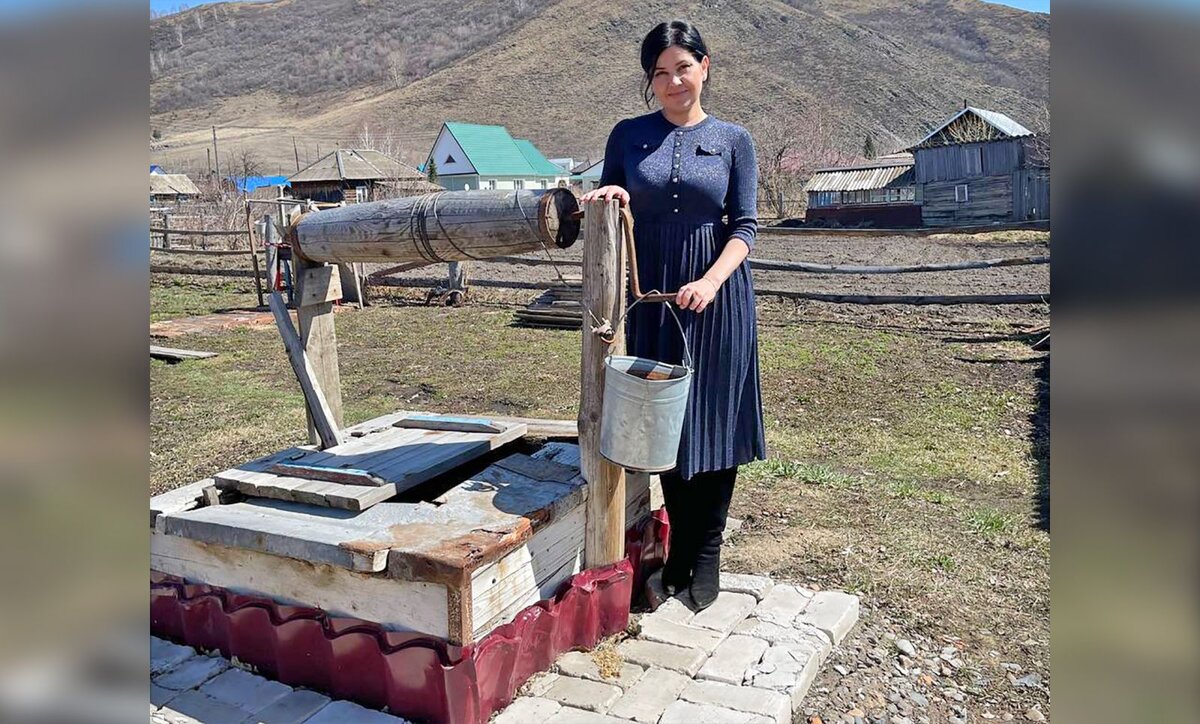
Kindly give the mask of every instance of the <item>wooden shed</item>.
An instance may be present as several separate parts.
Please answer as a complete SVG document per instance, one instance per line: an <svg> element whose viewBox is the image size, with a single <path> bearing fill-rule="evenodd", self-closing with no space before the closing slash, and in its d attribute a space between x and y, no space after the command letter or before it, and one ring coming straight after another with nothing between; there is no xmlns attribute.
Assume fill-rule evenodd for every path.
<svg viewBox="0 0 1200 724"><path fill-rule="evenodd" d="M155 173L152 169L150 175L150 200L152 204L171 203L177 203L200 195L200 191L186 174L177 174Z"/></svg>
<svg viewBox="0 0 1200 724"><path fill-rule="evenodd" d="M819 169L805 187L808 197L807 222L814 225L867 225L890 228L919 226L921 222L921 209L914 182L912 154L898 153L880 157L866 163L843 167Z"/></svg>
<svg viewBox="0 0 1200 724"><path fill-rule="evenodd" d="M414 195L443 190L440 186L430 183L416 170L378 151L367 149L337 149L322 157L289 178L292 195L298 198L331 203L358 203L404 195Z"/></svg>
<svg viewBox="0 0 1200 724"><path fill-rule="evenodd" d="M921 201L922 222L927 226L968 226L1049 219L1049 172L1033 149L1036 142L1035 134L1004 114L967 106L909 149L914 155L914 178Z"/></svg>

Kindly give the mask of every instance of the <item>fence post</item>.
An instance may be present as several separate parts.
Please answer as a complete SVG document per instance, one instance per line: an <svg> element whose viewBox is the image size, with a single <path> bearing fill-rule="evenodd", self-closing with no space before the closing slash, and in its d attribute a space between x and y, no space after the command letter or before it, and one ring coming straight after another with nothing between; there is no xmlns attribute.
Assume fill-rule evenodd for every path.
<svg viewBox="0 0 1200 724"><path fill-rule="evenodd" d="M585 310L583 319L581 368L581 392L578 427L582 475L587 482L589 490L586 507L585 566L589 568L611 564L624 557L626 487L624 470L600 456L600 426L604 385L604 359L611 350L618 355L624 351L625 266L622 253L619 202L596 200L587 202L582 269L582 296L584 308L613 326L612 346L592 330L593 323Z"/></svg>
<svg viewBox="0 0 1200 724"><path fill-rule="evenodd" d="M163 227L164 231L162 235L163 239L163 249L167 250L171 249L171 244L169 231L170 227L170 213L163 213Z"/></svg>
<svg viewBox="0 0 1200 724"><path fill-rule="evenodd" d="M259 277L260 269L255 241L251 212L251 205L246 202L246 214L247 236L254 277L254 281L258 304L260 308L264 306L264 300L262 283Z"/></svg>

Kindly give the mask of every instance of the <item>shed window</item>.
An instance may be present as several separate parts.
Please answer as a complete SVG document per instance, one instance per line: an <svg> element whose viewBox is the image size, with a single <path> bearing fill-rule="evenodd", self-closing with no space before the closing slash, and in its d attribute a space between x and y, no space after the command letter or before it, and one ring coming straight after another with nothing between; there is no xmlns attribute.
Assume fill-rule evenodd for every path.
<svg viewBox="0 0 1200 724"><path fill-rule="evenodd" d="M497 187L497 183L495 179L490 180L486 181L487 187L490 190L495 190Z"/></svg>
<svg viewBox="0 0 1200 724"><path fill-rule="evenodd" d="M525 181L521 179L517 179L513 181L514 189L523 190L525 186Z"/></svg>
<svg viewBox="0 0 1200 724"><path fill-rule="evenodd" d="M968 185L964 184L960 184L955 186L955 199L957 203L964 203L968 202L969 198Z"/></svg>
<svg viewBox="0 0 1200 724"><path fill-rule="evenodd" d="M367 186L357 186L355 189L355 199L356 203L362 203L368 201L369 193Z"/></svg>
<svg viewBox="0 0 1200 724"><path fill-rule="evenodd" d="M538 183L540 183L540 188L543 189L547 189L548 187L548 183L546 180L542 180Z"/></svg>

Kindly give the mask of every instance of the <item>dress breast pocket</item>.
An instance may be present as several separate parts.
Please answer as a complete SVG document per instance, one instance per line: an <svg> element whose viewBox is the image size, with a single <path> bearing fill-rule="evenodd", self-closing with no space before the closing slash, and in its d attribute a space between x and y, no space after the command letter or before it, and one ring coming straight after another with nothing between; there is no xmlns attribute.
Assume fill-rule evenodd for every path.
<svg viewBox="0 0 1200 724"><path fill-rule="evenodd" d="M697 145L695 153L697 164L702 168L712 167L716 168L724 166L727 170L730 164L728 151L718 146L711 144L702 143Z"/></svg>

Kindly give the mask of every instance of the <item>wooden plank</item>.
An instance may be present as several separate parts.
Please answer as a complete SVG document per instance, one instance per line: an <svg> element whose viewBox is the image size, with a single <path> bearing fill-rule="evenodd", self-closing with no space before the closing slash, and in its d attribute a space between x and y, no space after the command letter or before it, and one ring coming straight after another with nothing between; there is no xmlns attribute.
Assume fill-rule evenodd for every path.
<svg viewBox="0 0 1200 724"><path fill-rule="evenodd" d="M549 460L538 459L522 454L515 454L496 462L496 465L535 480L565 483L580 475L578 467L569 466Z"/></svg>
<svg viewBox="0 0 1200 724"><path fill-rule="evenodd" d="M175 536L152 534L150 544L151 570L183 577L189 582L223 587L242 594L264 596L287 605L318 607L335 616L347 616L375 622L392 631L414 631L442 638L447 636L446 606L447 590L441 584L400 580L350 571L333 565L301 561L231 546L201 542Z"/></svg>
<svg viewBox="0 0 1200 724"><path fill-rule="evenodd" d="M199 541L258 551L315 563L323 563L361 572L380 572L386 567L387 551L344 548L340 543L374 532L369 526L357 525L345 511L305 506L305 511L271 506L289 505L278 501L249 501L230 505L212 506L165 516L162 532Z"/></svg>
<svg viewBox="0 0 1200 724"><path fill-rule="evenodd" d="M500 433L505 430L505 426L497 424L487 418L477 418L431 415L411 415L394 423L394 427L444 431L467 432Z"/></svg>
<svg viewBox="0 0 1200 724"><path fill-rule="evenodd" d="M302 307L336 301L342 298L343 292L339 268L335 265L320 265L306 268L301 272L298 287L300 291L298 306Z"/></svg>
<svg viewBox="0 0 1200 724"><path fill-rule="evenodd" d="M315 379L324 393L334 428L340 429L343 424L343 407L338 358L336 331L332 301L302 306L296 310L300 338L315 375ZM300 296L304 296L303 271L315 266L296 254L293 258L296 272L301 281ZM316 422L310 410L309 416L309 442L318 442L321 438L316 429Z"/></svg>
<svg viewBox="0 0 1200 724"><path fill-rule="evenodd" d="M384 485L386 481L365 470L350 468L336 468L313 465L282 463L277 463L271 467L271 472L293 477L325 482L338 483L343 485L377 487Z"/></svg>
<svg viewBox="0 0 1200 724"><path fill-rule="evenodd" d="M260 269L258 255L258 251L255 247L255 238L252 220L250 204L246 204L246 220L248 245L254 276L255 288L258 305L260 307L264 306L263 287L260 277ZM265 245L263 251L264 255L266 251Z"/></svg>
<svg viewBox="0 0 1200 724"><path fill-rule="evenodd" d="M268 300L294 372L303 392L310 420L315 427L321 447L330 447L343 443L338 430L340 425L325 395L317 373L292 324L283 300L278 292L272 292Z"/></svg>
<svg viewBox="0 0 1200 724"><path fill-rule="evenodd" d="M217 356L218 353L212 352L189 350L164 347L154 345L150 345L150 357L175 362L191 359L203 359Z"/></svg>
<svg viewBox="0 0 1200 724"><path fill-rule="evenodd" d="M568 577L582 569L583 540L585 524L585 508L579 504L567 515L536 532L532 539L495 562L478 568L472 576L471 601L475 623L471 636L477 641L499 625L509 622L516 613L539 600L551 597Z"/></svg>
<svg viewBox="0 0 1200 724"><path fill-rule="evenodd" d="M581 470L589 485L585 546L585 566L591 568L611 564L624 557L625 519L625 477L623 469L604 460L599 451L601 414L604 386L603 360L610 353L622 354L624 350L624 326L622 322L625 297L625 265L622 251L619 202L588 201L586 212L582 270L584 306L612 325L613 341L611 345L590 329L590 320L583 323L581 366L581 394L578 421Z"/></svg>

